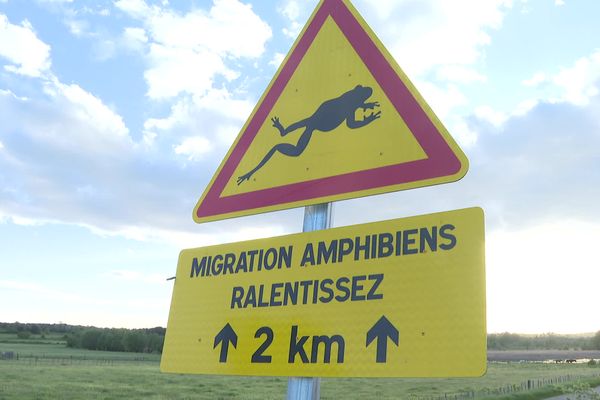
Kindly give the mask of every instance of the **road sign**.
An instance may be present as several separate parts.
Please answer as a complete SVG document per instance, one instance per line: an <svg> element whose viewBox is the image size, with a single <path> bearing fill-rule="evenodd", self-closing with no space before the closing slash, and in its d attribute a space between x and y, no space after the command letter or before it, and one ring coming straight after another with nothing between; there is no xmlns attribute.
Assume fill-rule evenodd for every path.
<svg viewBox="0 0 600 400"><path fill-rule="evenodd" d="M163 372L213 374L284 376L395 377L441 377L482 375L486 368L486 348L483 211L479 207L461 210L264 239L185 250L180 254L161 366Z"/></svg>
<svg viewBox="0 0 600 400"><path fill-rule="evenodd" d="M382 44L348 0L322 0L317 7L249 118L194 209L194 221L201 222L388 192L454 181L464 176L468 167L467 159L441 123Z"/></svg>

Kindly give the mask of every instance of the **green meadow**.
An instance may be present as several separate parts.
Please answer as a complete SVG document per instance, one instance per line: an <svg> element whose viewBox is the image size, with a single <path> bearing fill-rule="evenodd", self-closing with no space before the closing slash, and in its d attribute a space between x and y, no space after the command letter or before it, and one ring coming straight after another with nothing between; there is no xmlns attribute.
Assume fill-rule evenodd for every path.
<svg viewBox="0 0 600 400"><path fill-rule="evenodd" d="M288 378L262 377L240 377L164 374L159 371L160 355L154 354L96 351L67 348L60 337L32 338L25 340L15 340L6 335L0 335L0 353L15 352L15 359L0 360L0 399L244 399L281 399L285 397ZM362 399L370 397L381 399L409 399L422 400L482 398L493 399L533 399L560 393L562 387L581 381L600 386L600 367L583 364L507 363L489 363L487 374L480 378L424 379L321 379L321 399ZM523 391L529 381L537 390Z"/></svg>

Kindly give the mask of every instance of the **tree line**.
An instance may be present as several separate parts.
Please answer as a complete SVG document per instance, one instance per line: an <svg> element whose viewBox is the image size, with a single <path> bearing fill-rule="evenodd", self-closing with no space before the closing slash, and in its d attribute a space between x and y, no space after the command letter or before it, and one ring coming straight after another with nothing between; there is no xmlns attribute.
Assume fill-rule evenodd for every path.
<svg viewBox="0 0 600 400"><path fill-rule="evenodd" d="M0 322L0 332L22 334L18 337L26 338L32 335L60 335L68 347L96 350L135 352L161 353L162 351L166 328L158 327L147 329L128 329L102 328L63 324L6 323ZM488 350L600 350L600 330L593 335L563 335L551 333L536 335L526 335L511 333L496 333L487 335Z"/></svg>
<svg viewBox="0 0 600 400"><path fill-rule="evenodd" d="M96 328L92 327L70 333L65 336L67 347L95 350L126 352L151 353L162 353L164 338L164 328L140 329L122 329Z"/></svg>
<svg viewBox="0 0 600 400"><path fill-rule="evenodd" d="M165 328L159 327L147 329L103 328L80 326L64 324L25 324L16 322L14 323L0 323L0 332L15 333L20 338L26 339L33 335L39 335L43 337L50 335L55 336L59 335L66 343L66 347L94 350L151 353L162 353L165 332Z"/></svg>
<svg viewBox="0 0 600 400"><path fill-rule="evenodd" d="M551 333L536 335L524 335L505 332L506 333L490 334L487 335L487 344L489 350L600 350L600 330L591 336L577 335L562 335Z"/></svg>

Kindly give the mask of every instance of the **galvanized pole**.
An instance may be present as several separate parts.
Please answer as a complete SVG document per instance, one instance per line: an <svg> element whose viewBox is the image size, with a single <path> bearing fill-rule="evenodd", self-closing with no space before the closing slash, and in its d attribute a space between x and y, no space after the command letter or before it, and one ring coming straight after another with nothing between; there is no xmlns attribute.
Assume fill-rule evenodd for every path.
<svg viewBox="0 0 600 400"><path fill-rule="evenodd" d="M294 377L290 377L288 383L287 400L316 400L320 398L320 378ZM331 227L332 211L332 203L325 203L306 207L305 208L303 227L303 232L308 232L318 230L326 229Z"/></svg>

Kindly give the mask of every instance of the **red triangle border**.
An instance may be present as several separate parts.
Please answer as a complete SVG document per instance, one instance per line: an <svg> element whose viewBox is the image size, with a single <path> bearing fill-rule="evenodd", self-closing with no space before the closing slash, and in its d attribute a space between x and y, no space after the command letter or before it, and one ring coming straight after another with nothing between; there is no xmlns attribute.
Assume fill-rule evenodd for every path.
<svg viewBox="0 0 600 400"><path fill-rule="evenodd" d="M386 58L342 0L324 0L276 78L242 135L197 209L196 214L197 218L202 218L302 201L437 178L456 174L460 171L462 164L444 138ZM221 197L222 192L234 173L242 158L306 53L328 16L331 16L373 76L427 155L425 159L280 186L251 192Z"/></svg>

